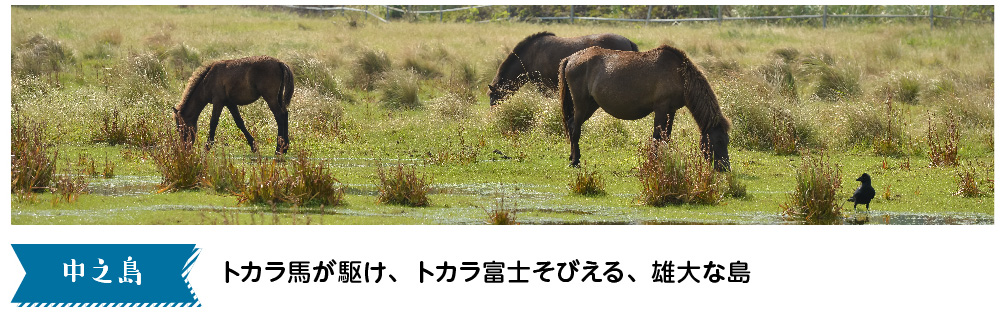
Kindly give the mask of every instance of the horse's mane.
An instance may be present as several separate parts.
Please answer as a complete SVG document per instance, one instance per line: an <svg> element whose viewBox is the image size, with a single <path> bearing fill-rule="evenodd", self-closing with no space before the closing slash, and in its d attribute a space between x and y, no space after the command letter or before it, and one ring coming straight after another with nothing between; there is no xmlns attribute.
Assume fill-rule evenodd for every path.
<svg viewBox="0 0 1005 320"><path fill-rule="evenodd" d="M703 131L710 128L720 127L727 131L731 128L731 122L723 115L716 96L708 81L702 72L689 58L686 53L677 48L665 45L656 48L676 56L682 61L680 71L684 80L684 85L686 105L701 129Z"/></svg>
<svg viewBox="0 0 1005 320"><path fill-rule="evenodd" d="M515 46L511 52L512 53L516 52L521 51L539 38L547 36L555 36L555 34L551 32L546 31L542 31L531 35L522 40Z"/></svg>
<svg viewBox="0 0 1005 320"><path fill-rule="evenodd" d="M193 73L189 80L187 84L181 100L175 109L180 111L180 108L186 104L197 87L200 86L203 79L207 76L209 72L212 68L213 64L209 64L201 67L197 71Z"/></svg>
<svg viewBox="0 0 1005 320"><path fill-rule="evenodd" d="M555 36L555 34L547 31L542 31L528 36L519 42L509 53L504 61L500 65L499 69L500 71L506 68L511 64L515 63L519 63L522 69L526 71L526 67L524 66L522 60L517 53L522 51L532 43L538 39L547 36ZM496 77L492 80L492 85L500 85L500 79L501 72L497 72ZM515 90L515 88L508 88L511 90Z"/></svg>

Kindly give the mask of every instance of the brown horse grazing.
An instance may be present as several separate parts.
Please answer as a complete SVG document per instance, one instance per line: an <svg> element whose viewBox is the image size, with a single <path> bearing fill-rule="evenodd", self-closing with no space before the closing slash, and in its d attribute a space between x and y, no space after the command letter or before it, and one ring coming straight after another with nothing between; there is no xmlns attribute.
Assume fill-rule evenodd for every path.
<svg viewBox="0 0 1005 320"><path fill-rule="evenodd" d="M617 50L638 51L637 45L625 37L614 34L599 34L570 38L558 37L549 32L540 32L527 37L515 46L501 64L493 81L489 86L489 93L490 106L494 106L525 84L530 81L537 83L541 89L548 88L555 91L558 83L558 63L564 58L580 50L593 46Z"/></svg>
<svg viewBox="0 0 1005 320"><path fill-rule="evenodd" d="M632 120L639 119L655 112L653 139L661 140L671 130L675 113L679 108L687 106L700 130L700 146L707 159L712 162L717 171L730 171L728 151L730 121L723 115L714 92L704 75L681 50L665 45L646 52L626 52L593 47L578 52L562 60L559 67L559 88L566 128L571 144L570 165L578 167L580 158L579 141L583 123L599 108L619 119Z"/></svg>
<svg viewBox="0 0 1005 320"><path fill-rule="evenodd" d="M216 129L224 106L232 115L237 126L243 133L253 152L257 152L257 147L246 127L237 107L253 103L261 97L265 100L277 121L278 133L276 154L286 153L290 141L288 134L288 107L294 91L294 80L293 73L287 65L279 60L268 56L257 56L231 60L220 60L207 65L194 72L189 80L181 101L174 109L174 117L183 140L190 143L194 141L198 118L207 104L213 104L207 148L213 143Z"/></svg>

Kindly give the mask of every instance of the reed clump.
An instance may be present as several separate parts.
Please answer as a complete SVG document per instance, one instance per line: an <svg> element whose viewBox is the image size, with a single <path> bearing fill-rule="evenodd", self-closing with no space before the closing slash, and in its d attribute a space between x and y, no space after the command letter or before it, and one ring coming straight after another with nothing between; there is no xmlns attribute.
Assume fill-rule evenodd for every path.
<svg viewBox="0 0 1005 320"><path fill-rule="evenodd" d="M696 145L692 144L678 145L679 140L672 144L665 141L651 141L640 148L640 161L637 175L642 185L641 199L646 205L659 206L689 204L718 204L725 194L726 184L724 175L718 174L710 162L706 161Z"/></svg>
<svg viewBox="0 0 1005 320"><path fill-rule="evenodd" d="M588 196L598 196L606 194L604 180L602 175L598 171L576 170L572 180L568 185L569 189L576 194Z"/></svg>
<svg viewBox="0 0 1005 320"><path fill-rule="evenodd" d="M823 156L809 156L804 158L801 166L797 169L795 190L789 196L789 201L782 204L783 214L791 220L814 224L841 224L841 202L837 195L841 185L841 170L837 165L833 165Z"/></svg>
<svg viewBox="0 0 1005 320"><path fill-rule="evenodd" d="M15 121L12 121L11 144L11 191L17 193L42 192L48 189L53 180L59 152L52 143L48 140L46 127L41 122L37 122L27 118L14 115Z"/></svg>
<svg viewBox="0 0 1005 320"><path fill-rule="evenodd" d="M377 164L378 190L378 202L388 204L395 204L419 207L427 206L430 203L427 195L431 189L430 186L432 179L417 173L415 169L411 167L407 168L400 163L386 168L383 165Z"/></svg>

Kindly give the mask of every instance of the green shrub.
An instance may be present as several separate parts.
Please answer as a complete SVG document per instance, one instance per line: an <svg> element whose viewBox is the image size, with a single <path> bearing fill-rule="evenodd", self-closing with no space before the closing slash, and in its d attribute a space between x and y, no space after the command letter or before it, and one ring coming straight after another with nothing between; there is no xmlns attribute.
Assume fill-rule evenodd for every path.
<svg viewBox="0 0 1005 320"><path fill-rule="evenodd" d="M94 133L91 140L96 143L106 143L113 146L125 143L127 141L128 133L127 126L121 118L120 113L118 109L113 109L110 111L102 111L99 128Z"/></svg>
<svg viewBox="0 0 1005 320"><path fill-rule="evenodd" d="M346 116L344 108L333 96L322 94L314 87L298 88L290 106L292 118L289 123L294 127L290 131L308 130L315 134L307 136L318 137L329 143L334 137L344 141L346 137Z"/></svg>
<svg viewBox="0 0 1005 320"><path fill-rule="evenodd" d="M166 51L163 56L164 62L172 67L174 71L174 77L179 80L186 80L197 69L201 66L202 62L199 51L192 47L182 43L174 46Z"/></svg>
<svg viewBox="0 0 1005 320"><path fill-rule="evenodd" d="M797 140L795 122L792 115L788 110L780 108L771 108L772 128L770 133L772 148L776 155L790 155L797 154Z"/></svg>
<svg viewBox="0 0 1005 320"><path fill-rule="evenodd" d="M901 75L896 77L892 85L894 94L893 98L897 101L912 104L918 104L922 85L920 81L915 76L909 75Z"/></svg>
<svg viewBox="0 0 1005 320"><path fill-rule="evenodd" d="M502 133L519 133L526 132L534 127L536 115L542 110L557 105L557 101L549 99L534 90L522 90L513 94L511 97L495 106L492 115L495 127Z"/></svg>
<svg viewBox="0 0 1005 320"><path fill-rule="evenodd" d="M826 101L837 101L846 98L856 96L860 90L858 75L850 70L842 70L829 66L823 66L819 68L818 81L814 89L814 95L819 98Z"/></svg>
<svg viewBox="0 0 1005 320"><path fill-rule="evenodd" d="M428 103L430 107L440 118L450 120L461 120L470 118L472 114L472 101L453 93L448 93L435 98Z"/></svg>
<svg viewBox="0 0 1005 320"><path fill-rule="evenodd" d="M423 175L417 174L414 168L407 169L400 163L385 170L383 165L378 164L377 168L378 186L378 202L388 204L396 204L420 207L429 205L427 194L430 190L431 179Z"/></svg>
<svg viewBox="0 0 1005 320"><path fill-rule="evenodd" d="M832 165L822 156L804 157L801 167L797 169L795 190L789 196L789 201L782 205L783 212L790 220L801 221L812 224L841 224L840 204L843 199L839 199L837 195L841 185L841 171L837 165Z"/></svg>
<svg viewBox="0 0 1005 320"><path fill-rule="evenodd" d="M335 75L334 66L319 59L313 56L301 54L296 54L287 60L295 78L297 94L300 94L302 89L314 89L318 94L330 96L342 100L350 99L344 92L343 94L341 80Z"/></svg>
<svg viewBox="0 0 1005 320"><path fill-rule="evenodd" d="M383 76L383 74L391 69L391 61L385 53L381 51L368 51L362 52L353 65L352 78L353 83L359 88L367 91L371 91L375 89L375 85L379 79Z"/></svg>
<svg viewBox="0 0 1005 320"><path fill-rule="evenodd" d="M154 53L147 52L130 55L126 61L126 68L130 74L144 80L161 88L167 87L168 81L167 70L163 63Z"/></svg>
<svg viewBox="0 0 1005 320"><path fill-rule="evenodd" d="M402 72L390 73L384 80L384 84L381 89L381 102L385 107L395 109L413 109L418 107L422 104L419 98L419 89L417 80L413 75Z"/></svg>
<svg viewBox="0 0 1005 320"><path fill-rule="evenodd" d="M92 132L91 143L106 143L113 146L123 144L141 147L149 147L154 145L157 141L156 133L157 129L150 124L152 115L128 116L123 117L118 109L100 110L99 121L98 128ZM131 118L137 119L134 121L127 120ZM167 129L167 126L162 126L162 129Z"/></svg>
<svg viewBox="0 0 1005 320"><path fill-rule="evenodd" d="M727 188L725 194L733 198L743 198L747 197L747 186L741 181L737 178L735 173L729 173L726 178Z"/></svg>
<svg viewBox="0 0 1005 320"><path fill-rule="evenodd" d="M651 142L640 148L641 156L637 175L642 185L642 192L640 197L645 204L655 206L675 205L684 204L717 204L724 195L726 184L724 176L716 172L710 162L706 160L694 143L681 145L680 141L669 143L665 141Z"/></svg>

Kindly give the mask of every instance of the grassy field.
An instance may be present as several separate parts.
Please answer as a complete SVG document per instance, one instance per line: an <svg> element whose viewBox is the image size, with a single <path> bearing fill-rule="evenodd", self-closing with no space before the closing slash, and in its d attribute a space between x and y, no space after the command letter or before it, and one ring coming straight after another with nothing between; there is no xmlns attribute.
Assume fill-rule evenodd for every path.
<svg viewBox="0 0 1005 320"><path fill-rule="evenodd" d="M840 169L839 200L850 197L862 172L870 173L877 195L868 212L853 210L851 202L842 203L843 223L898 224L993 224L994 87L992 25L960 25L929 29L928 24L864 24L825 29L736 24L649 25L488 23L484 24L381 22L359 16L311 17L278 10L242 7L88 6L76 7L12 8L12 128L41 121L45 138L57 152L56 177L86 177L86 192L68 200L55 193L12 193L12 224L485 224L492 213L512 212L518 224L760 224L803 223L781 214L796 184L796 171L807 158L822 155ZM568 168L568 145L560 124L560 105L555 97L527 87L495 110L487 105L486 87L510 49L525 36L547 30L564 37L606 32L625 35L645 51L665 43L681 48L703 68L732 124L730 152L733 178L746 187L746 196L724 197L717 203L649 206L639 200L642 186L637 175L644 147L652 131L652 117L635 121L618 120L599 112L585 124L582 139L583 169ZM296 91L290 106L291 156L308 149L344 187L344 203L336 206L241 203L232 192L201 189L158 192L162 179L148 143L174 124L169 110L177 104L190 74L205 62L255 55L271 55L289 63L296 75ZM401 164L431 181L426 207L378 203L378 166ZM214 148L246 171L271 160L252 154L230 116L224 112ZM240 110L264 154L275 146L276 124L262 100ZM587 196L572 194L569 186L578 170L596 171L604 183L604 194ZM691 115L677 115L670 140L693 147L698 138ZM931 165L947 144L959 165ZM206 140L209 114L200 117L198 139ZM960 192L969 174L977 192ZM99 173L114 165L110 179Z"/></svg>

